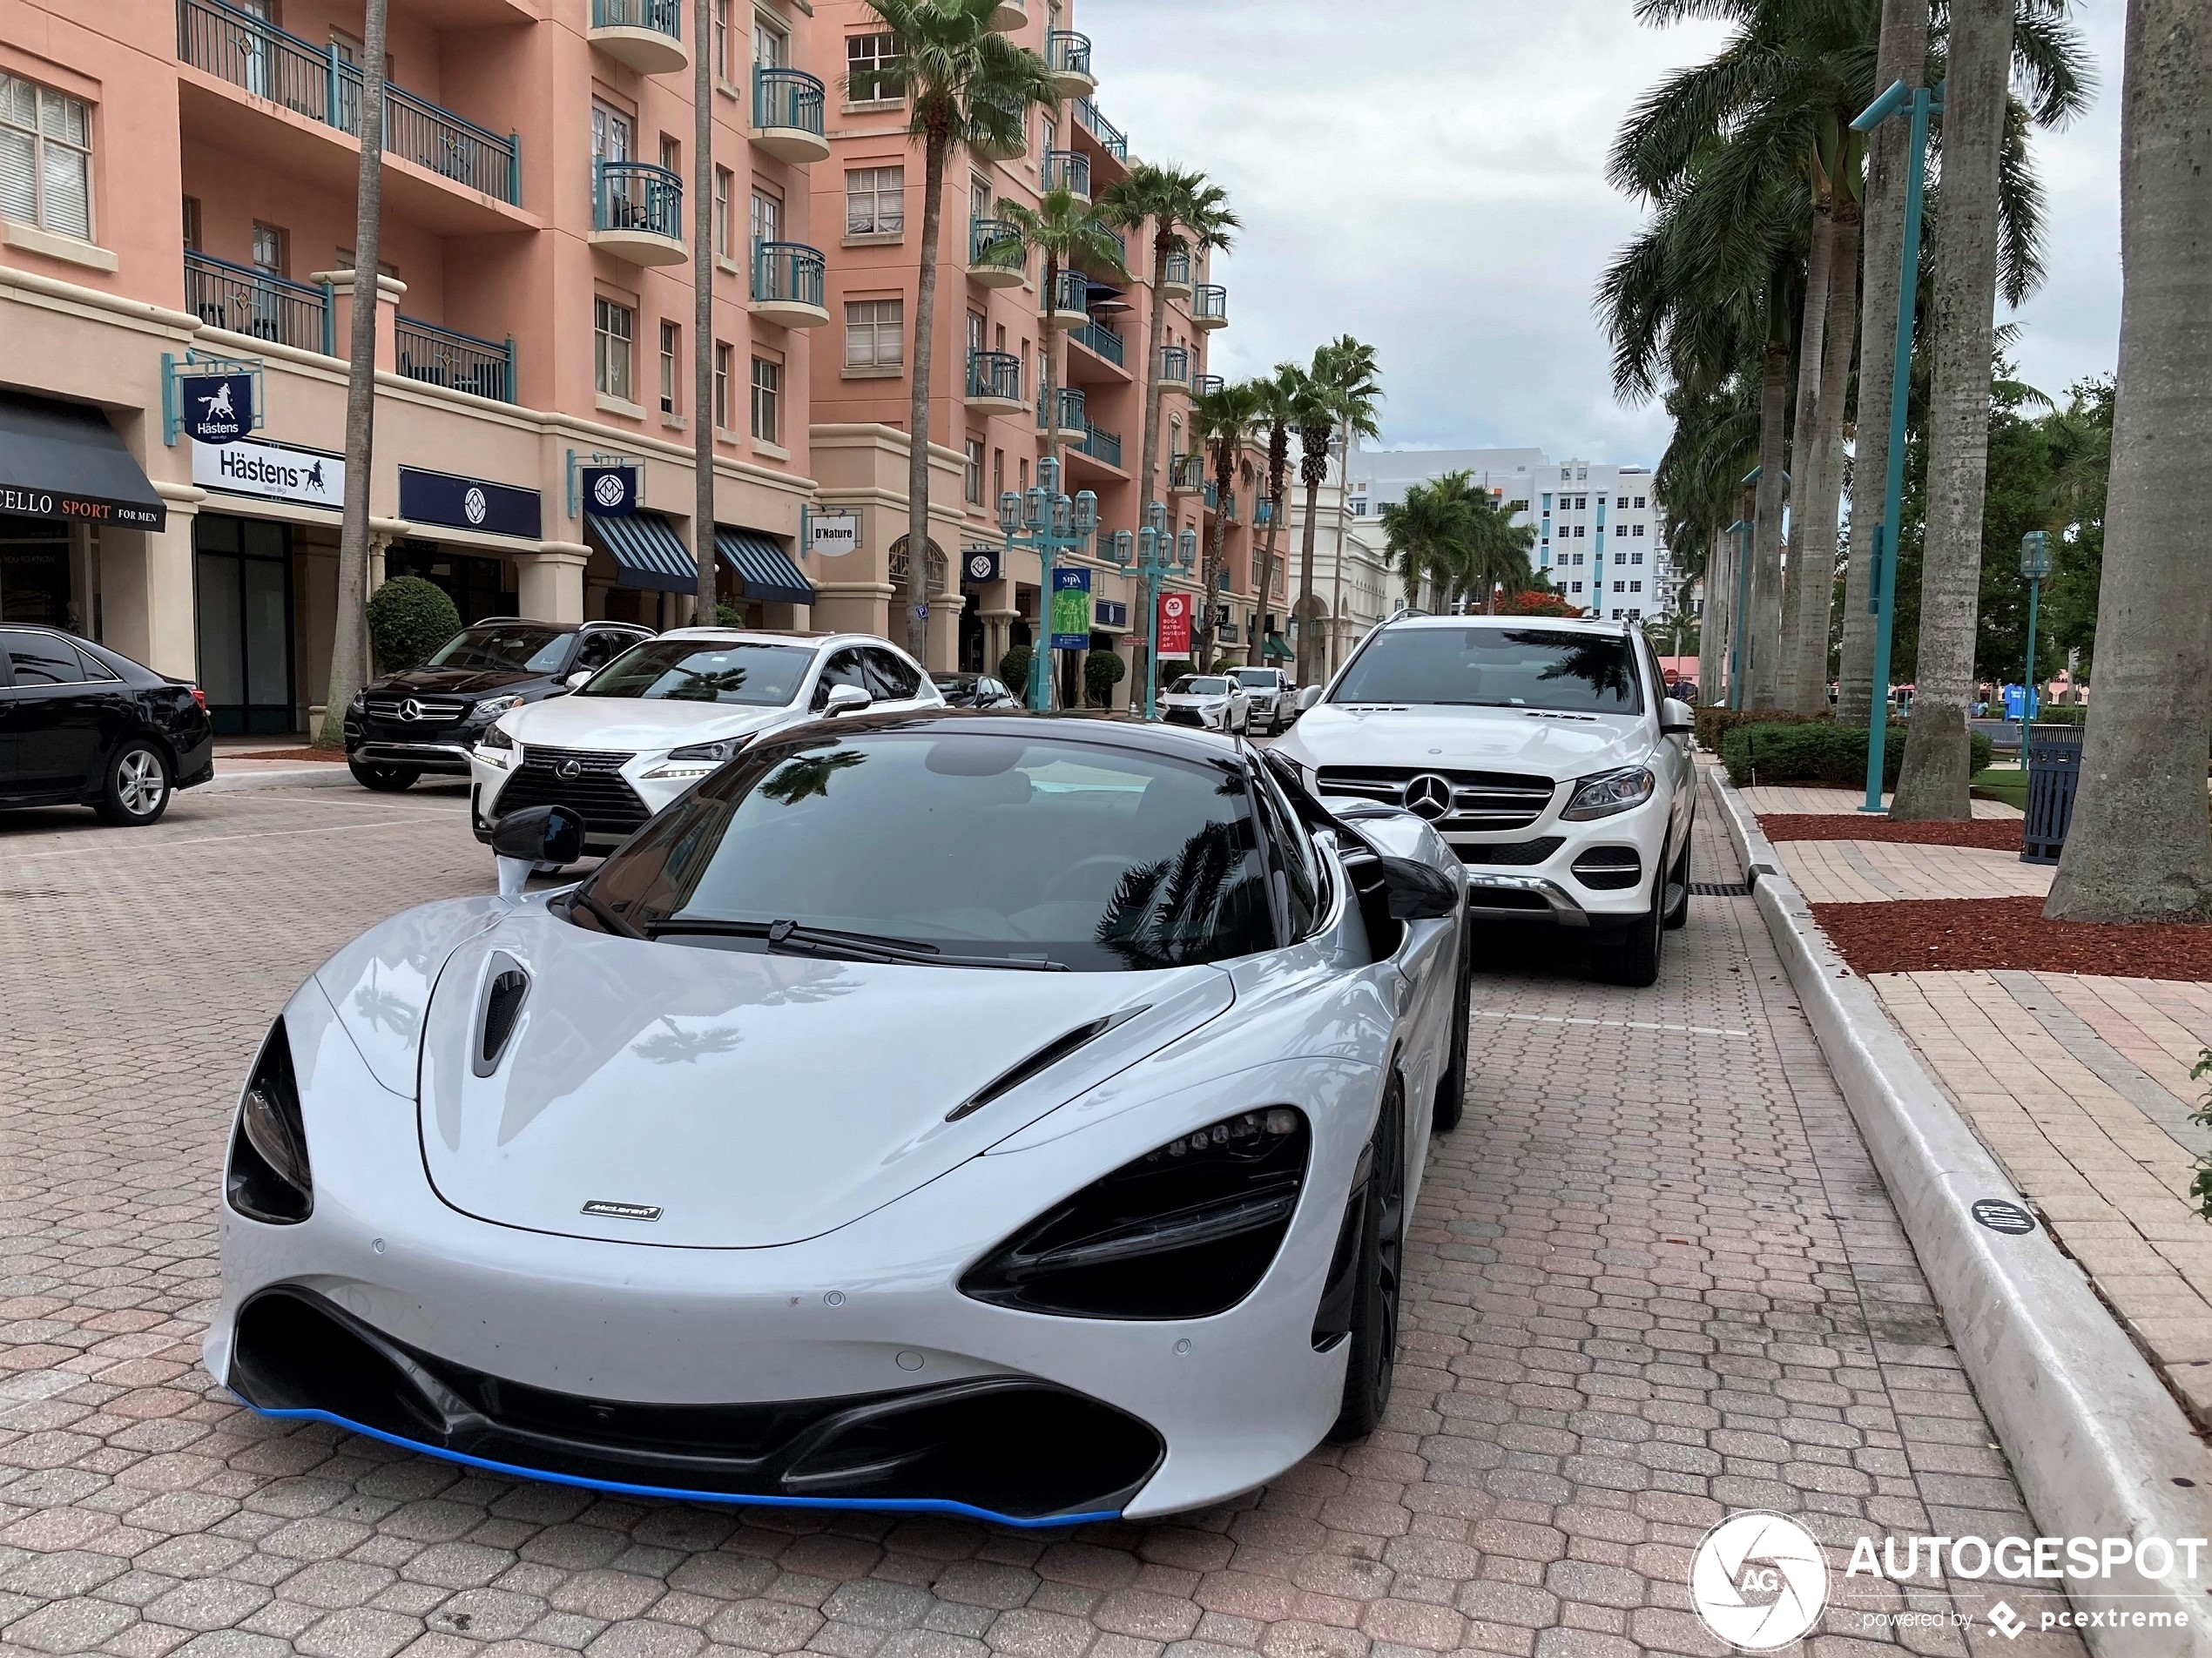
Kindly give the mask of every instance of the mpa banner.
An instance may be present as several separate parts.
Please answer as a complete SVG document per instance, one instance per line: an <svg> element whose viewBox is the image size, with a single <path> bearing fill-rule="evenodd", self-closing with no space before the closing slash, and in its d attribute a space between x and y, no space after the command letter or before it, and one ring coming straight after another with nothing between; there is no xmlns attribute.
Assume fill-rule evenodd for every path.
<svg viewBox="0 0 2212 1658"><path fill-rule="evenodd" d="M1063 568L1054 570L1051 617L1051 649L1083 650L1090 644L1091 601L1091 571L1086 568Z"/></svg>
<svg viewBox="0 0 2212 1658"><path fill-rule="evenodd" d="M1160 656L1187 656L1191 648L1192 602L1188 595L1171 592L1161 595L1158 602L1157 648Z"/></svg>

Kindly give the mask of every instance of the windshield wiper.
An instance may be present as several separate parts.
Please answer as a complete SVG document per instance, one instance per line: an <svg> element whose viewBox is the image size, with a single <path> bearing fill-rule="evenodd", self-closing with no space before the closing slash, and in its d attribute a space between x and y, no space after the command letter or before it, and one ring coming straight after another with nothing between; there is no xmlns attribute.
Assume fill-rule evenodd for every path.
<svg viewBox="0 0 2212 1658"><path fill-rule="evenodd" d="M580 886L570 896L570 907L581 905L611 932L618 935L639 940L648 936L634 925L597 900L586 886Z"/></svg>
<svg viewBox="0 0 2212 1658"><path fill-rule="evenodd" d="M767 922L698 919L671 919L651 924L644 935L655 939L668 936L736 937L765 939L772 951L872 962L1051 972L1070 971L1065 964L1038 957L979 956L947 954L927 942L813 927L786 920Z"/></svg>

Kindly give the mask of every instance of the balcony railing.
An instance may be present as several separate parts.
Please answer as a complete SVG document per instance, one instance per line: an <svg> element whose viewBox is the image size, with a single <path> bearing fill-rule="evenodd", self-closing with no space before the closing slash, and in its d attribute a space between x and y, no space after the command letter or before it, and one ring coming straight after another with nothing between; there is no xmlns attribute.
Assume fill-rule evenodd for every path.
<svg viewBox="0 0 2212 1658"><path fill-rule="evenodd" d="M1191 259L1188 250L1170 252L1166 259L1163 276L1164 283L1170 286L1190 287L1192 280Z"/></svg>
<svg viewBox="0 0 2212 1658"><path fill-rule="evenodd" d="M1171 489L1195 492L1207 482L1204 475L1204 456L1202 451L1192 450L1170 456L1170 486Z"/></svg>
<svg viewBox="0 0 2212 1658"><path fill-rule="evenodd" d="M820 138L825 136L826 89L819 78L799 70L778 67L758 67L754 73L754 128L798 129Z"/></svg>
<svg viewBox="0 0 2212 1658"><path fill-rule="evenodd" d="M1188 387L1191 379L1191 354L1186 347L1167 346L1161 348L1161 378L1163 383L1172 386Z"/></svg>
<svg viewBox="0 0 2212 1658"><path fill-rule="evenodd" d="M1047 41L1047 59L1049 66L1055 74L1091 78L1092 75L1091 61L1092 44L1088 35L1070 30L1054 30L1049 32Z"/></svg>
<svg viewBox="0 0 2212 1658"><path fill-rule="evenodd" d="M1218 394L1224 388L1224 376L1213 374L1198 374L1192 378L1192 390L1194 396L1202 397Z"/></svg>
<svg viewBox="0 0 2212 1658"><path fill-rule="evenodd" d="M600 161L594 164L594 228L597 230L644 232L680 240L682 233L682 179L677 172L651 164L627 161Z"/></svg>
<svg viewBox="0 0 2212 1658"><path fill-rule="evenodd" d="M1047 153L1042 179L1047 189L1065 188L1076 196L1088 199L1092 192L1089 158L1080 152L1055 150Z"/></svg>
<svg viewBox="0 0 2212 1658"><path fill-rule="evenodd" d="M362 71L341 57L337 44L324 49L221 0L178 0L179 60L325 125L358 137L363 92ZM512 134L503 138L389 82L384 86L384 153L415 164L473 190L511 204L519 202L519 140Z"/></svg>
<svg viewBox="0 0 2212 1658"><path fill-rule="evenodd" d="M405 377L501 401L516 402L513 339L497 343L403 315L395 318L395 335L399 372Z"/></svg>
<svg viewBox="0 0 2212 1658"><path fill-rule="evenodd" d="M330 290L309 286L190 250L184 257L185 308L210 326L322 354L334 355Z"/></svg>
<svg viewBox="0 0 2212 1658"><path fill-rule="evenodd" d="M969 351L967 395L971 398L988 398L1015 402L1023 401L1022 357L1013 353L973 350Z"/></svg>
<svg viewBox="0 0 2212 1658"><path fill-rule="evenodd" d="M825 305L826 257L820 251L803 244L764 241L755 245L751 296L756 302L795 304L820 308Z"/></svg>
<svg viewBox="0 0 2212 1658"><path fill-rule="evenodd" d="M1091 132L1104 150L1117 160L1126 163L1128 157L1128 140L1126 135L1105 117L1090 98L1083 98L1076 100L1075 106L1076 118L1084 128Z"/></svg>
<svg viewBox="0 0 2212 1658"><path fill-rule="evenodd" d="M1090 282L1085 273L1076 269L1063 269L1058 273L1058 296L1055 310L1067 313L1086 313L1089 301Z"/></svg>
<svg viewBox="0 0 2212 1658"><path fill-rule="evenodd" d="M1209 478L1203 481L1202 494L1205 508L1210 510L1216 509L1218 504L1218 489L1217 481Z"/></svg>
<svg viewBox="0 0 2212 1658"><path fill-rule="evenodd" d="M1120 435L1087 425L1083 440L1079 447L1082 453L1117 468L1123 465L1123 443Z"/></svg>
<svg viewBox="0 0 2212 1658"><path fill-rule="evenodd" d="M1087 429L1084 393L1081 388L1062 387L1058 391L1060 411L1058 429L1077 431ZM1048 424L1046 417L1046 401L1041 394L1037 405L1038 428L1045 429Z"/></svg>
<svg viewBox="0 0 2212 1658"><path fill-rule="evenodd" d="M1018 271L1026 267L1027 252L1010 222L993 218L982 218L971 220L970 266Z"/></svg>
<svg viewBox="0 0 2212 1658"><path fill-rule="evenodd" d="M680 41L682 37L681 20L685 0L592 0L591 26L595 28L631 28L649 30Z"/></svg>
<svg viewBox="0 0 2212 1658"><path fill-rule="evenodd" d="M1227 320L1227 298L1225 287L1217 285L1199 285L1195 288L1192 309L1193 320L1203 326L1207 323L1225 324Z"/></svg>
<svg viewBox="0 0 2212 1658"><path fill-rule="evenodd" d="M1117 366L1125 364L1126 345L1123 336L1103 323L1094 320L1071 332L1070 338L1102 358Z"/></svg>

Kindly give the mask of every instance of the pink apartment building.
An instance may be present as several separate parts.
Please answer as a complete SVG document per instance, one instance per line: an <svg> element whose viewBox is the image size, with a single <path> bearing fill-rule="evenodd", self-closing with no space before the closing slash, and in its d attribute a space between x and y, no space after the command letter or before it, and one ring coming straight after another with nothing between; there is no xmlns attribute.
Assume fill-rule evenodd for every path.
<svg viewBox="0 0 2212 1658"><path fill-rule="evenodd" d="M715 36L715 407L692 407L691 30L690 0L390 0L372 514L374 580L404 570L445 585L464 614L682 620L695 586L691 421L716 423L716 534L724 595L757 625L804 626L816 592L799 535L812 501L810 330L829 322L807 166L829 153L808 0L719 0ZM224 729L300 730L322 697L332 630L348 326L351 313L361 0L0 0L0 618L63 623L205 687ZM204 445L177 431L176 370L205 362L250 374L259 419L241 441ZM641 511L602 518L577 494L579 468L597 460L639 467Z"/></svg>
<svg viewBox="0 0 2212 1658"><path fill-rule="evenodd" d="M1205 380L1206 340L1227 318L1225 293L1185 259L1172 266L1163 337L1150 339L1151 227L1128 234L1128 276L1109 270L1072 273L1049 307L1040 292L1042 260L1012 270L982 257L1000 203L1035 205L1049 177L1095 199L1128 172L1129 141L1099 111L1091 44L1062 0L1003 0L999 27L1047 57L1063 98L1058 108L1033 111L1020 154L957 157L947 184L933 355L930 665L992 671L1009 646L1037 635L1039 562L1018 552L979 579L1001 546L995 505L1001 493L1029 488L1043 447L1044 354L1058 356L1063 489L1096 493L1103 533L1085 564L1092 570L1094 646L1132 654L1146 624L1136 583L1104 556L1104 534L1139 527L1144 364L1157 351L1168 372L1157 494L1170 506L1170 526L1201 529L1211 516L1195 462L1169 462L1189 447L1189 394ZM813 358L812 455L822 512L859 516L858 549L812 567L817 623L904 637L894 609L906 580L910 354L920 266L921 152L907 136L907 104L880 72L892 44L865 0L815 0L815 71L830 88L830 161L813 168L813 221L829 250L830 333ZM1230 590L1219 596L1242 639L1252 621L1249 493L1226 543Z"/></svg>

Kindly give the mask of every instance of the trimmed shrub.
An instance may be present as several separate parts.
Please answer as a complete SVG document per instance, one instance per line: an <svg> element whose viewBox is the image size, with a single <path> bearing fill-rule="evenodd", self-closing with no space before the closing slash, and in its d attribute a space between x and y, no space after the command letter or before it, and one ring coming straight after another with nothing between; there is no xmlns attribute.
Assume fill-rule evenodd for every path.
<svg viewBox="0 0 2212 1658"><path fill-rule="evenodd" d="M1186 659L1163 659L1157 663L1157 682L1163 691L1180 677L1194 671L1193 663Z"/></svg>
<svg viewBox="0 0 2212 1658"><path fill-rule="evenodd" d="M1125 677L1128 671L1127 664L1116 651L1109 650L1092 650L1085 657L1084 683L1088 700L1092 706L1110 707L1113 687Z"/></svg>
<svg viewBox="0 0 2212 1658"><path fill-rule="evenodd" d="M1697 745L1710 752L1722 753L1722 742L1727 732L1740 726L1753 725L1792 725L1827 719L1827 715L1805 716L1782 710L1731 710L1723 704L1700 704L1695 710L1695 739Z"/></svg>
<svg viewBox="0 0 2212 1658"><path fill-rule="evenodd" d="M726 600L721 600L717 603L715 625L732 630L741 630L745 625L743 617L735 606Z"/></svg>
<svg viewBox="0 0 2212 1658"><path fill-rule="evenodd" d="M372 649L379 671L388 674L414 668L462 629L461 618L452 600L442 589L421 576L400 576L385 581L368 600L366 617Z"/></svg>
<svg viewBox="0 0 2212 1658"><path fill-rule="evenodd" d="M1867 774L1869 732L1864 728L1844 727L1826 721L1771 721L1737 725L1723 737L1722 757L1731 783L1737 785L1817 782L1849 787L1863 785ZM1907 732L1906 722L1892 721L1888 727L1884 751L1884 786L1893 787L1901 771ZM1971 768L1976 774L1989 765L1993 748L1986 735L1970 733Z"/></svg>
<svg viewBox="0 0 2212 1658"><path fill-rule="evenodd" d="M2039 707L2032 724L2076 726L2085 725L2087 711L2085 704L2054 704L2046 700Z"/></svg>
<svg viewBox="0 0 2212 1658"><path fill-rule="evenodd" d="M998 677L1017 697L1026 699L1029 680L1033 654L1031 648L1027 646L1016 646L1008 650L1001 657L998 664Z"/></svg>

